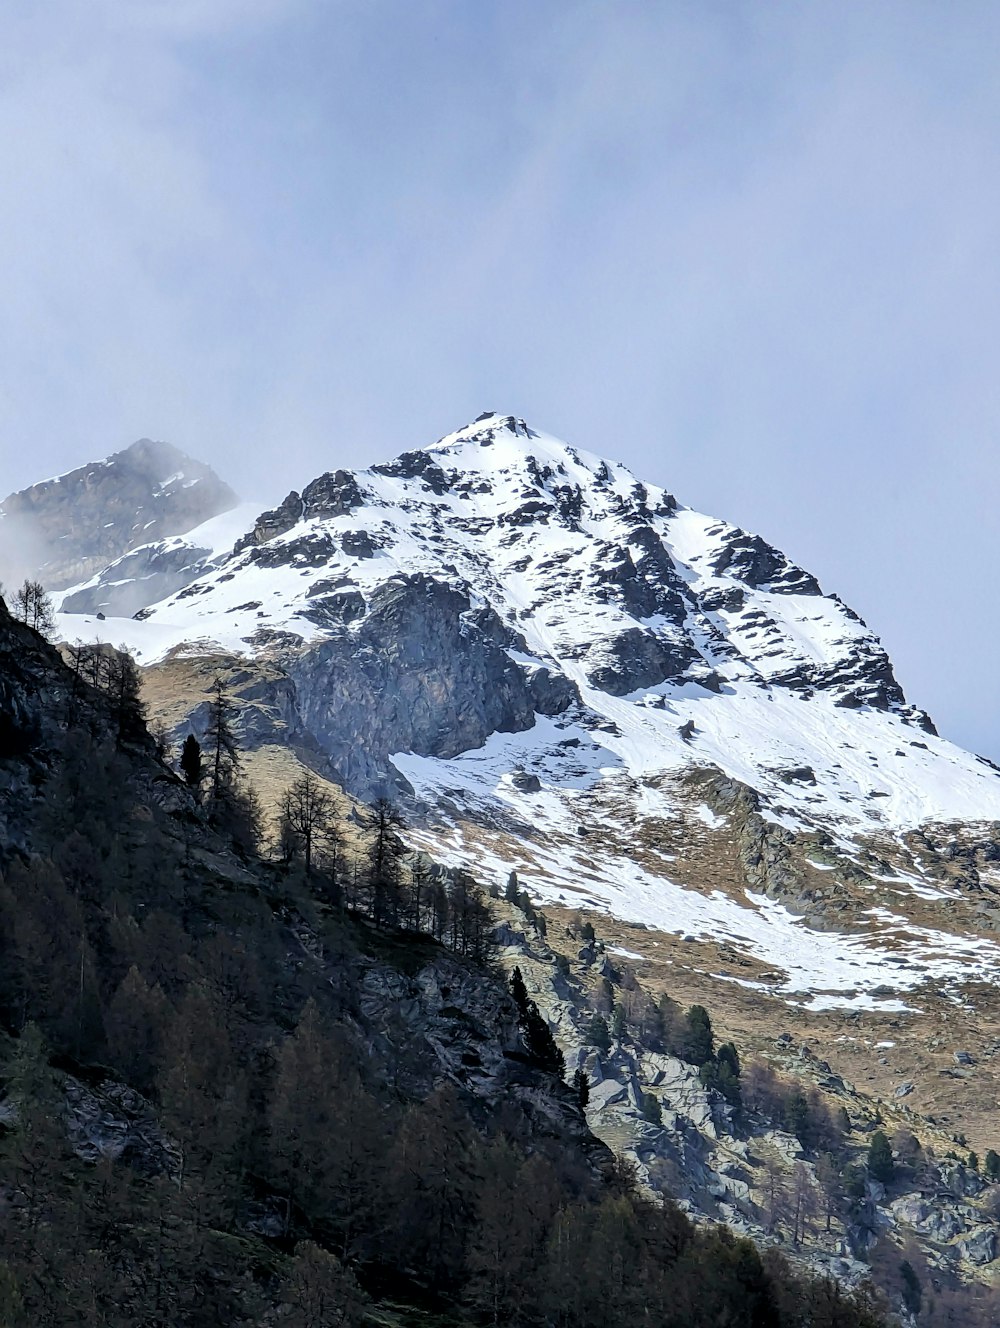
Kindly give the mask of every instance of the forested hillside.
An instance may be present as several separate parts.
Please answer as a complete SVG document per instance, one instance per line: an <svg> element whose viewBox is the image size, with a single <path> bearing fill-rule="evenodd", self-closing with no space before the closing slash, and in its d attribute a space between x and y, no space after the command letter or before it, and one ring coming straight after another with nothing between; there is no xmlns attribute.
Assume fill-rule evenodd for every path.
<svg viewBox="0 0 1000 1328"><path fill-rule="evenodd" d="M2 887L0 891L0 1001L3 1099L0 1103L0 1321L5 1325L313 1325L421 1321L578 1325L879 1325L879 1309L825 1282L805 1281L722 1227L697 1231L674 1206L641 1198L629 1173L587 1131L577 1092L560 1081L558 1052L529 1002L490 969L487 906L469 880L422 867L403 873L395 832L377 810L356 836L363 854L331 875L329 854L314 855L306 872L301 832L271 861L256 852L254 799L238 784L238 752L204 752L204 778L188 782L165 765L146 731L128 663L106 651L75 658L73 667L0 605Z"/></svg>

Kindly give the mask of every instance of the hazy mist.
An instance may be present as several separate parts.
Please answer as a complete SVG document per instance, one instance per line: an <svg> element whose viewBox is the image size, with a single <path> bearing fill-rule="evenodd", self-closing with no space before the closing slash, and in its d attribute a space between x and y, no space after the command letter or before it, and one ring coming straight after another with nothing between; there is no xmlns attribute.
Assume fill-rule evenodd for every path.
<svg viewBox="0 0 1000 1328"><path fill-rule="evenodd" d="M266 506L326 468L366 463L431 441L488 408L516 414L583 447L621 459L690 504L759 531L816 574L881 632L911 699L928 708L947 737L1000 757L1000 720L992 689L999 639L996 608L1000 299L1000 85L996 77L1000 8L992 4L658 3L521 0L54 0L42 7L0 0L0 169L4 183L0 220L0 495L149 436L170 439Z"/></svg>

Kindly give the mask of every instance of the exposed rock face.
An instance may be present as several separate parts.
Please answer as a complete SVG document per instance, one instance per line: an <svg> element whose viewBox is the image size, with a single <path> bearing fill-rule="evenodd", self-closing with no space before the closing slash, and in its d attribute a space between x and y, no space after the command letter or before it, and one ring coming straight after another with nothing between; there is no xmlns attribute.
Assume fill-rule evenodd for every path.
<svg viewBox="0 0 1000 1328"><path fill-rule="evenodd" d="M786 556L758 537L735 529L720 551L713 564L716 574L726 573L754 588L767 587L774 593L789 594L821 595L822 591L815 578L789 562Z"/></svg>
<svg viewBox="0 0 1000 1328"><path fill-rule="evenodd" d="M370 964L363 978L361 1011L375 1053L386 1057L403 1092L418 1099L426 1097L435 1085L447 1080L472 1093L488 1111L502 1103L528 1120L532 1134L569 1139L596 1165L603 1166L611 1159L607 1150L590 1132L573 1090L550 1075L541 1073L528 1062L518 1028L516 1007L505 989L484 981L481 973L440 952L411 977L386 965ZM400 1055L400 1045L408 1049L405 1058Z"/></svg>
<svg viewBox="0 0 1000 1328"><path fill-rule="evenodd" d="M68 1076L64 1086L67 1108L67 1129L74 1153L82 1160L93 1163L122 1160L143 1174L149 1176L179 1174L181 1161L180 1151L160 1127L153 1107L138 1092L121 1083L109 1080L94 1089Z"/></svg>
<svg viewBox="0 0 1000 1328"><path fill-rule="evenodd" d="M302 519L337 517L346 514L362 502L362 494L356 478L350 471L339 470L323 475L306 486L301 495L296 491L291 491L277 508L266 511L259 516L252 531L237 542L235 553L267 543L292 530Z"/></svg>
<svg viewBox="0 0 1000 1328"><path fill-rule="evenodd" d="M209 468L166 443L144 439L107 458L11 495L0 504L0 533L7 563L16 564L18 573L34 573L51 592L87 580L132 549L169 535L179 535L236 505L236 494ZM17 556L23 546L30 553L31 565Z"/></svg>
<svg viewBox="0 0 1000 1328"><path fill-rule="evenodd" d="M682 641L674 644L639 628L629 628L607 642L600 643L586 654L588 681L595 687L614 696L623 696L638 689L651 687L681 675L696 656L690 642Z"/></svg>
<svg viewBox="0 0 1000 1328"><path fill-rule="evenodd" d="M304 727L314 734L350 787L371 789L392 779L389 755L400 750L446 758L482 744L492 732L518 732L533 727L536 712L554 715L566 710L578 697L572 684L541 669L527 670L513 661L506 649L519 641L490 608L473 609L468 596L425 575L396 578L378 589L354 634L340 634L289 657L286 666L296 689L298 711ZM339 603L357 609L356 600Z"/></svg>
<svg viewBox="0 0 1000 1328"><path fill-rule="evenodd" d="M958 1243L958 1248L963 1258L974 1265L981 1266L991 1263L997 1258L997 1233L993 1227L981 1227Z"/></svg>
<svg viewBox="0 0 1000 1328"><path fill-rule="evenodd" d="M264 512L259 516L252 531L237 542L234 552L238 553L248 548L267 543L290 530L295 526L302 516L304 508L302 499L298 492L292 490L278 507Z"/></svg>

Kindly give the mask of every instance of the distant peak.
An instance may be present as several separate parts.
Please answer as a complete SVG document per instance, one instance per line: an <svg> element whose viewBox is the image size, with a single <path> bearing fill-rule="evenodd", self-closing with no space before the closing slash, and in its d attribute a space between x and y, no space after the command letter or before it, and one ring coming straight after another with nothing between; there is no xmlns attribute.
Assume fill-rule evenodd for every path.
<svg viewBox="0 0 1000 1328"><path fill-rule="evenodd" d="M193 458L167 441L144 437L118 452L111 455L107 460L111 462L123 461L157 479L161 479L173 471L186 467L201 474L211 473L211 468Z"/></svg>

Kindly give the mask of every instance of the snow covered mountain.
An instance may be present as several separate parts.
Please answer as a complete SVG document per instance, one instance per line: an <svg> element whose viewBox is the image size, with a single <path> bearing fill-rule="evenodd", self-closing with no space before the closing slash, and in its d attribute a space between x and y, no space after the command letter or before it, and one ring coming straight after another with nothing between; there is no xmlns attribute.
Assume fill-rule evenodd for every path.
<svg viewBox="0 0 1000 1328"><path fill-rule="evenodd" d="M237 505L236 495L211 469L164 442L142 439L114 455L10 495L0 504L0 572L12 582L27 574L38 578L53 592L102 576L107 594L79 593L67 607L75 611L104 610L130 615L146 602L180 588L184 571L194 560L182 541L174 539L156 561L154 553L166 537L176 537ZM167 574L151 588L144 584L156 571Z"/></svg>
<svg viewBox="0 0 1000 1328"><path fill-rule="evenodd" d="M362 796L389 789L409 801L413 840L489 882L515 868L533 895L555 907L581 907L737 952L741 971L728 980L810 1009L914 1009L920 992L1000 975L995 892L1000 883L1000 775L989 763L939 738L926 714L906 702L879 640L849 608L763 539L691 510L619 466L535 431L518 418L488 414L436 444L362 471L326 473L257 518L224 554L240 518L187 531L183 548L206 550L198 567L182 552L184 583L153 599L147 586L136 618L113 613L129 596L132 551L66 599L65 609L104 609L61 616L63 634L126 643L174 702L164 709L179 737L197 720L204 693L186 697L180 678L226 667L242 699L245 735L251 746L285 745ZM171 556L170 541L160 541L155 559Z"/></svg>

